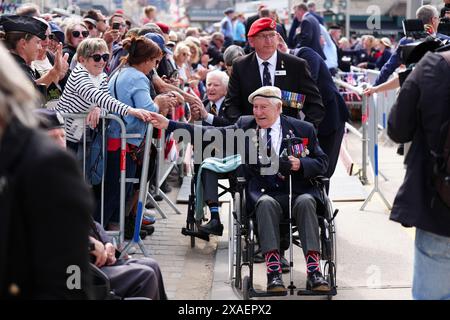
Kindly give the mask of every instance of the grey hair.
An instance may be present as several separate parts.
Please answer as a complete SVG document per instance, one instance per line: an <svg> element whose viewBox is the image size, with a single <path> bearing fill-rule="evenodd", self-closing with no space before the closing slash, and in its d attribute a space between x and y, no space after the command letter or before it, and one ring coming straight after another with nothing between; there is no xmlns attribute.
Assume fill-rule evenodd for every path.
<svg viewBox="0 0 450 320"><path fill-rule="evenodd" d="M106 43L103 39L99 38L86 38L78 45L77 50L77 60L81 57L87 58L93 54L98 51L101 51L108 52L108 47Z"/></svg>
<svg viewBox="0 0 450 320"><path fill-rule="evenodd" d="M227 74L225 72L218 70L214 70L208 73L207 74L206 79L206 83L208 83L210 78L214 76L218 77L222 83L224 85L222 86L228 87L229 78Z"/></svg>
<svg viewBox="0 0 450 320"><path fill-rule="evenodd" d="M0 133L4 130L11 119L15 118L27 127L36 127L38 122L31 111L38 105L39 97L38 93L33 84L17 64L3 44L0 43L0 61L3 61L0 65Z"/></svg>
<svg viewBox="0 0 450 320"><path fill-rule="evenodd" d="M416 16L418 20L419 19L425 24L431 24L433 17L439 17L439 13L436 8L430 5L423 5L425 6L421 6L416 12Z"/></svg>
<svg viewBox="0 0 450 320"><path fill-rule="evenodd" d="M223 57L225 64L225 65L230 66L232 65L234 60L239 57L245 55L244 49L242 47L235 45L230 45L224 52Z"/></svg>

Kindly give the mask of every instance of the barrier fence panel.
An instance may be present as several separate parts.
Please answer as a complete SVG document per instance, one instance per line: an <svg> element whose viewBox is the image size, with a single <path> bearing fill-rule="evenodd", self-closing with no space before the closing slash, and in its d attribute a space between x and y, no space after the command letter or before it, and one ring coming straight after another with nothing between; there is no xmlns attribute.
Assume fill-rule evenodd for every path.
<svg viewBox="0 0 450 320"><path fill-rule="evenodd" d="M148 258L149 254L140 236L140 229L142 224L143 216L143 211L145 208L146 199L148 184L147 182L149 165L150 161L151 142L152 132L153 132L151 124L147 124L147 131L145 139L145 147L144 156L141 175L140 179L139 198L137 206L137 210L136 215L134 232L132 240L128 243L122 252L119 258L123 258L133 246L137 244L141 250L144 255Z"/></svg>
<svg viewBox="0 0 450 320"><path fill-rule="evenodd" d="M124 242L125 226L126 187L126 182L136 183L140 179L126 179L126 140L130 138L140 138L141 134L127 134L125 125L123 121L119 116L112 114L105 115L100 115L100 118L115 121L119 124L121 132L120 135L120 164L119 168L120 172L119 218L119 231L107 231L107 233L118 240L118 246L121 247ZM78 150L77 158L82 164L84 178L86 178L86 156L88 155L87 148L88 147L86 135L87 126L86 125L86 121L87 113L80 113L76 114L68 113L61 113L62 116L67 119L81 120L80 122L83 135L82 138L82 153ZM100 206L101 224L104 225L105 174L106 168L106 129L105 122L102 120L102 138L103 168L101 183ZM150 155L146 144L146 151L144 155L144 163L147 159L147 168L148 164ZM137 231L139 236L140 225ZM147 181L147 177L145 177L145 182ZM148 130L151 130L150 125ZM146 173L148 170L146 167ZM148 137L149 132L147 132Z"/></svg>
<svg viewBox="0 0 450 320"><path fill-rule="evenodd" d="M165 143L165 130L161 130L161 135L156 141L157 158L156 165L156 176L155 195L160 195L166 202L177 214L181 214L180 210L176 206L165 193L161 190L161 186L168 176L172 170L175 165L172 161L166 169L164 165L165 163L164 149ZM150 192L147 192L147 196L157 210L163 218L167 218L167 217Z"/></svg>
<svg viewBox="0 0 450 320"><path fill-rule="evenodd" d="M367 114L367 97L362 93L363 89L352 85L342 80L334 78L334 81L337 86L357 95L361 97L361 133L349 123L346 123L346 128L353 132L357 132L362 142L362 168L360 171L360 179L363 184L367 184L368 181L367 176Z"/></svg>
<svg viewBox="0 0 450 320"><path fill-rule="evenodd" d="M378 105L376 104L373 95L367 99L368 131L369 147L368 151L374 177L374 187L365 201L359 210L364 210L366 206L371 199L375 193L378 193L388 209L392 208L391 204L387 200L379 188L379 164L378 131Z"/></svg>

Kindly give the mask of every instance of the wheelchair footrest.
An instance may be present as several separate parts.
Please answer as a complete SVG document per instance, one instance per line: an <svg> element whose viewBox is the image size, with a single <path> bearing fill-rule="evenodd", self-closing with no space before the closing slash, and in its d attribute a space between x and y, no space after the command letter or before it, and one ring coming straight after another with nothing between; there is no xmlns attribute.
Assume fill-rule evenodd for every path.
<svg viewBox="0 0 450 320"><path fill-rule="evenodd" d="M304 289L300 289L297 291L297 295L302 296L335 296L337 293L336 287L332 288L328 291L313 291Z"/></svg>
<svg viewBox="0 0 450 320"><path fill-rule="evenodd" d="M287 296L288 292L289 291L279 292L271 292L259 290L254 290L256 289L252 288L249 291L249 296L250 298L255 297L272 297L283 296Z"/></svg>
<svg viewBox="0 0 450 320"><path fill-rule="evenodd" d="M203 240L209 242L209 234L205 233L201 231L194 231L186 228L182 228L181 233L186 236L193 236Z"/></svg>

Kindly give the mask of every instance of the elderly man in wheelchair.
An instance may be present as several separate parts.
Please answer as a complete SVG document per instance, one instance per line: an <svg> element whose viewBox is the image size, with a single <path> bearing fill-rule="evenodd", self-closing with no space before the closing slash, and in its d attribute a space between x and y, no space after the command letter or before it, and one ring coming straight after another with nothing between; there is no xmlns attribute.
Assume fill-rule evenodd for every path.
<svg viewBox="0 0 450 320"><path fill-rule="evenodd" d="M313 125L300 120L282 115L282 102L280 89L276 87L261 87L249 96L249 102L253 104L253 116L243 116L234 125L217 129L225 136L227 130L256 130L256 138L249 142L241 141L245 146L245 159L251 159L252 152L257 151L256 163L246 163L242 165L246 180L247 208L254 208L260 246L265 258L267 269L267 291L272 292L286 291L282 278L280 258L280 224L289 206L289 193L292 192L292 218L297 224L300 238L307 265L307 289L313 291L328 291L329 286L320 270L320 240L318 219L316 212L320 195L317 189L311 184L310 179L324 174L327 170L328 160L318 143ZM194 130L200 129L204 132L215 127L200 127L171 121L153 112L151 121L154 127L171 131L178 129L186 129L194 138ZM288 185L292 180L292 188Z"/></svg>

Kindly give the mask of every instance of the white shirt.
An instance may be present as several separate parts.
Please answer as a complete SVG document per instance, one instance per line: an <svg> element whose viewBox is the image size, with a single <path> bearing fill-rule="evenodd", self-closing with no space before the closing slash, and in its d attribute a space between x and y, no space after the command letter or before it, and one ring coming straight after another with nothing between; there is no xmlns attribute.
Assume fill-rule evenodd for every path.
<svg viewBox="0 0 450 320"><path fill-rule="evenodd" d="M225 98L225 96L224 96L215 102L210 101L211 107L213 103L216 105L217 114L219 114L220 109L223 102ZM213 124L214 115L210 113L208 113L206 119L205 117L204 121L210 124Z"/></svg>
<svg viewBox="0 0 450 320"><path fill-rule="evenodd" d="M280 117L278 117L274 124L271 127L270 137L267 138L268 139L270 138L271 140L272 149L276 152L277 155L279 155L281 146L282 138L282 131L281 126ZM267 129L261 129L260 132L261 137L262 141L266 141L265 138L267 133Z"/></svg>
<svg viewBox="0 0 450 320"><path fill-rule="evenodd" d="M263 82L263 77L264 67L263 62L267 61L269 63L268 67L271 78L272 86L276 85L275 84L275 73L277 61L277 51L275 51L275 53L268 60L264 60L259 57L257 53L256 52L256 56L260 72L261 82L262 84Z"/></svg>

